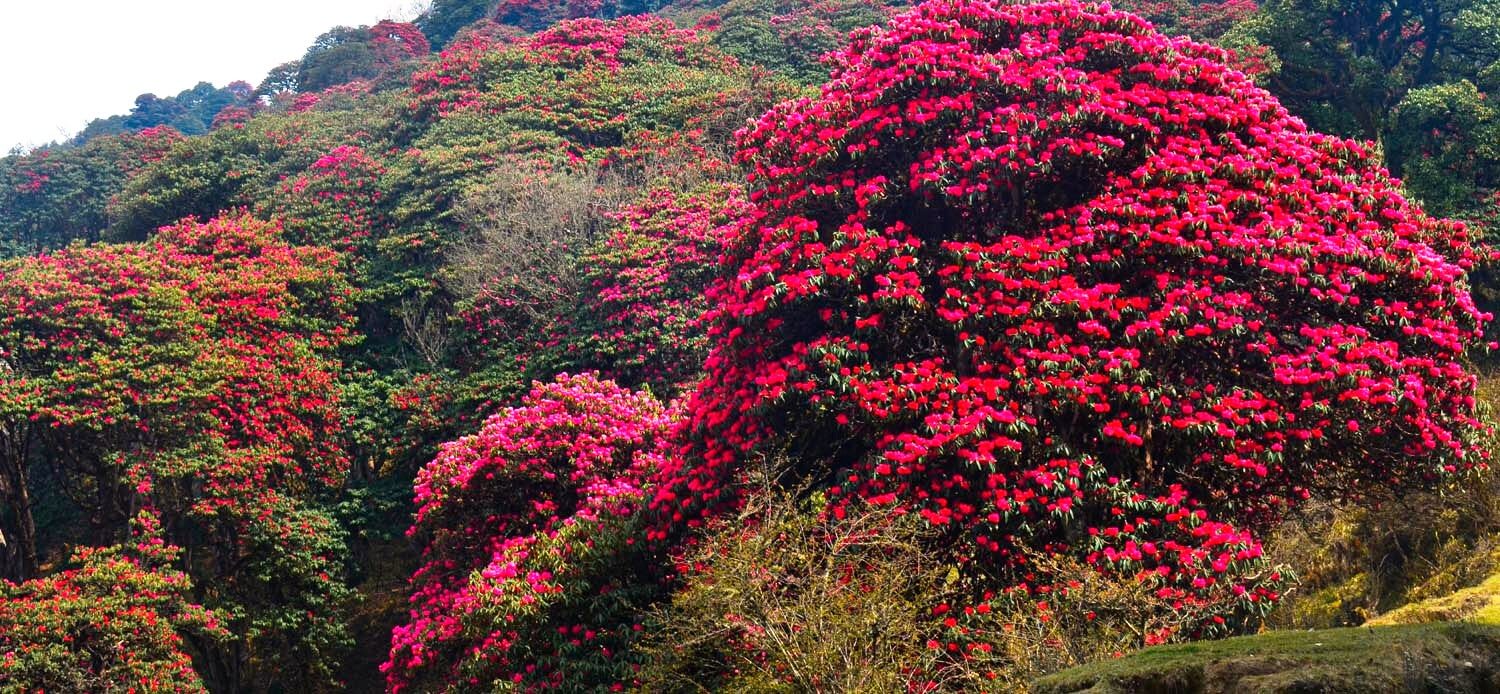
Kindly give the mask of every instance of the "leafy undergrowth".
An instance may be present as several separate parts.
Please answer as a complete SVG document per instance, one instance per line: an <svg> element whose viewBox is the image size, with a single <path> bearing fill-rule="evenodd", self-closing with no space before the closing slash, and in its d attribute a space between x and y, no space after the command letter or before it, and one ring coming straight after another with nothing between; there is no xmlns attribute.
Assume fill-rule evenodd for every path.
<svg viewBox="0 0 1500 694"><path fill-rule="evenodd" d="M1486 624L1448 622L1432 624L1275 632L1232 639L1149 648L1122 659L1099 662L1041 678L1034 683L1034 693L1215 692L1490 692L1500 690L1500 627Z"/></svg>

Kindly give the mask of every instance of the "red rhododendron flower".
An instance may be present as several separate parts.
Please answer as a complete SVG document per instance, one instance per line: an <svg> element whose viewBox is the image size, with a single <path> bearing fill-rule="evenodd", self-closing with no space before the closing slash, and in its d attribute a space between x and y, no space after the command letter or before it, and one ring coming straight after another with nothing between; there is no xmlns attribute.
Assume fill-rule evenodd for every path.
<svg viewBox="0 0 1500 694"><path fill-rule="evenodd" d="M1088 4L946 0L923 4L883 28L857 33L818 96L783 103L740 134L739 159L750 168L751 214L722 260L729 274L709 292L712 349L703 384L689 404L690 442L652 501L661 519L655 537L670 537L737 501L733 483L755 451L789 450L799 477L825 484L836 498L899 504L943 529L953 554L994 589L1037 589L1052 579L1027 572L1026 552L1073 553L1103 571L1140 576L1213 629L1258 614L1276 594L1280 576L1262 569L1255 533L1311 495L1348 495L1369 484L1421 484L1481 464L1472 375L1462 359L1483 323L1465 279L1478 257L1464 225L1429 217L1406 201L1366 145L1312 133L1213 48L1160 34L1135 16Z"/></svg>

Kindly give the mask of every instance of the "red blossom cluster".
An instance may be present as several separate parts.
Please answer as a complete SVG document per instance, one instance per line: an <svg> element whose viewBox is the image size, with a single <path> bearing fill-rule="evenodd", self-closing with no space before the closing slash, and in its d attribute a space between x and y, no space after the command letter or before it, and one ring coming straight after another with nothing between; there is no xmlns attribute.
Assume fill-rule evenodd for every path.
<svg viewBox="0 0 1500 694"><path fill-rule="evenodd" d="M538 386L519 405L492 416L478 433L444 445L440 454L419 473L415 486L418 511L410 535L423 541L424 563L414 576L410 622L394 629L390 658L382 667L392 692L408 689L476 689L505 685L533 692L623 675L615 658L639 626L601 616L609 602L629 593L620 586L629 570L616 560L634 542L616 527L629 521L646 497L643 485L661 464L672 420L667 410L649 395L631 392L593 375L565 376ZM578 666L585 659L595 660L597 669Z"/></svg>
<svg viewBox="0 0 1500 694"><path fill-rule="evenodd" d="M341 536L315 507L316 500L342 485L347 470L334 353L348 343L349 290L338 272L338 256L324 249L286 245L279 227L239 213L203 223L189 221L162 229L147 243L78 247L0 265L0 422L37 448L0 456L8 468L35 458L47 466L89 518L95 538L113 538L126 524L129 509L157 508L173 544L193 544L205 559L189 567L199 581L213 581L219 607L236 616L232 627L243 636L270 618L283 630L269 640L323 639L315 632L340 629L327 602L337 599ZM278 592L266 596L264 583L276 583ZM7 503L22 491L7 486Z"/></svg>
<svg viewBox="0 0 1500 694"><path fill-rule="evenodd" d="M212 130L228 127L239 129L243 128L245 123L254 115L251 109L240 106L229 106L216 113L211 125Z"/></svg>
<svg viewBox="0 0 1500 694"><path fill-rule="evenodd" d="M678 29L669 19L653 16L632 16L613 21L586 19L565 22L533 35L500 39L474 34L447 47L433 68L416 73L412 79L410 107L416 119L425 120L457 110L477 108L492 113L516 111L533 112L545 119L549 113L587 105L589 100L575 98L572 92L512 94L490 90L489 79L508 76L505 68L519 60L530 65L554 65L563 69L585 71L604 79L627 64L650 60L661 60L689 67L726 68L735 65L734 59L708 49L702 37L692 30ZM605 121L620 115L601 111L596 117Z"/></svg>
<svg viewBox="0 0 1500 694"><path fill-rule="evenodd" d="M750 167L751 214L722 258L729 274L709 291L712 348L703 384L689 404L689 444L651 503L662 519L654 538L675 536L737 502L734 483L755 451L794 450L796 474L827 486L838 507L851 497L902 506L943 530L956 557L989 588L1045 590L1052 579L1027 568L1027 552L1072 553L1104 571L1147 580L1209 627L1260 613L1277 597L1278 574L1263 568L1255 534L1311 495L1347 496L1370 484L1423 484L1481 464L1472 374L1463 361L1483 322L1465 281L1478 256L1468 230L1409 205L1366 145L1312 133L1212 47L1162 36L1136 16L1089 4L943 0L920 5L883 28L856 33L819 96L782 103L741 134L739 160ZM946 649L963 650L964 625L957 619Z"/></svg>
<svg viewBox="0 0 1500 694"><path fill-rule="evenodd" d="M415 24L384 20L369 28L371 46L375 54L377 62L383 69L387 69L411 59L424 56L431 52L431 46L427 38Z"/></svg>
<svg viewBox="0 0 1500 694"><path fill-rule="evenodd" d="M341 145L334 148L300 173L283 179L270 201L270 214L281 221L286 238L293 243L325 245L347 253L365 250L367 256L371 238L388 227L389 223L380 212L380 205L385 196L380 184L386 169L382 163L358 145Z"/></svg>

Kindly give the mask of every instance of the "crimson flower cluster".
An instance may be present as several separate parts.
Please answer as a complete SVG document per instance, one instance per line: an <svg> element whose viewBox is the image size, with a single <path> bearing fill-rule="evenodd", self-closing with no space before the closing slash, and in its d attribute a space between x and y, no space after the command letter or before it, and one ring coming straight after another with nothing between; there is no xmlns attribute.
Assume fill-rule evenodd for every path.
<svg viewBox="0 0 1500 694"><path fill-rule="evenodd" d="M335 352L348 343L349 288L337 271L338 257L325 249L291 246L281 240L281 228L239 213L202 223L190 221L164 228L146 243L84 246L0 264L0 420L24 447L0 456L8 467L41 460L89 518L99 545L119 535L129 519L126 509L156 508L172 543L193 547L203 559L188 566L195 578L216 588L211 606L233 616L228 625L238 636L266 643L256 654L267 661L299 662L298 643L325 642L343 632L331 609L344 590L338 579L343 537L317 503L343 483L348 463L342 439ZM6 486L7 505L24 498L22 490ZM330 675L309 663L309 678ZM221 650L207 656L236 657Z"/></svg>
<svg viewBox="0 0 1500 694"><path fill-rule="evenodd" d="M505 67L518 60L530 65L552 65L566 70L586 71L596 79L614 73L626 65L648 60L659 60L689 67L726 69L735 65L734 59L711 50L696 32L677 28L669 19L653 16L631 16L617 20L581 19L565 22L533 35L497 39L476 33L447 47L433 68L416 73L412 78L410 107L416 118L425 120L459 110L477 109L496 114L516 110L545 119L555 110L569 116L567 107L588 106L589 98L576 99L567 91L557 94L531 92L514 94L507 90L495 92L487 81L508 76ZM605 122L614 116L605 110L594 116Z"/></svg>
<svg viewBox="0 0 1500 694"><path fill-rule="evenodd" d="M431 52L431 46L425 34L414 24L384 20L369 28L371 45L379 65L386 69L390 68L408 60L426 55Z"/></svg>
<svg viewBox="0 0 1500 694"><path fill-rule="evenodd" d="M1310 132L1214 48L1162 35L1135 16L1090 4L946 0L924 3L882 28L857 33L819 95L782 103L741 134L739 160L750 168L751 214L722 258L729 274L709 291L712 348L703 384L689 404L689 444L651 503L662 519L653 537L669 538L738 502L734 482L756 451L791 450L796 477L826 485L838 506L852 497L901 506L941 529L966 573L991 590L1038 589L1052 580L1028 570L1027 553L1072 553L1102 571L1141 578L1212 628L1261 613L1278 594L1279 575L1263 566L1256 533L1311 495L1348 496L1371 484L1421 484L1481 465L1472 374L1462 360L1487 317L1476 309L1465 278L1479 256L1463 224L1431 218L1406 201L1366 145ZM945 649L962 649L959 623Z"/></svg>
<svg viewBox="0 0 1500 694"><path fill-rule="evenodd" d="M379 183L386 167L359 145L339 145L320 157L303 171L281 181L271 202L270 214L281 220L286 238L295 243L321 244L352 254L363 249L369 255L373 236L386 229L389 223L379 210L385 195Z"/></svg>

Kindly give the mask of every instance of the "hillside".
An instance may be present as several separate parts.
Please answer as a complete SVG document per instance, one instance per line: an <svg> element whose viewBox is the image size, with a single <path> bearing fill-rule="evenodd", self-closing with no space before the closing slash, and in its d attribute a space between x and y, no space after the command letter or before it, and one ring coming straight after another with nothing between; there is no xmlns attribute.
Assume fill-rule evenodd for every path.
<svg viewBox="0 0 1500 694"><path fill-rule="evenodd" d="M675 3L436 0L414 22L335 27L258 82L199 86L95 121L75 138L0 161L0 692L641 691L825 692L1114 691L1485 691L1500 681L1500 636L1492 630L1500 562L1500 488L1492 468L1494 234L1500 219L1500 7L1495 1L1129 0L1118 4L984 0L682 0Z"/></svg>

